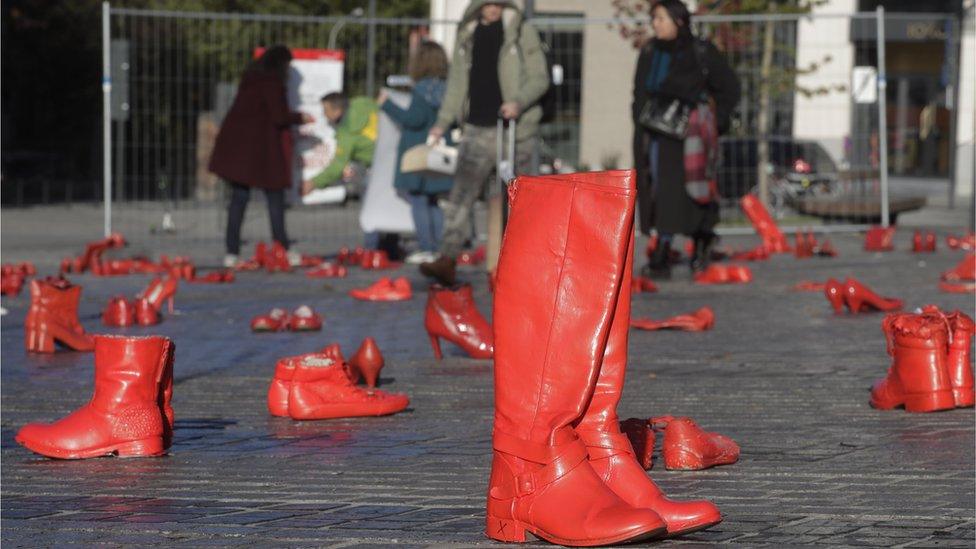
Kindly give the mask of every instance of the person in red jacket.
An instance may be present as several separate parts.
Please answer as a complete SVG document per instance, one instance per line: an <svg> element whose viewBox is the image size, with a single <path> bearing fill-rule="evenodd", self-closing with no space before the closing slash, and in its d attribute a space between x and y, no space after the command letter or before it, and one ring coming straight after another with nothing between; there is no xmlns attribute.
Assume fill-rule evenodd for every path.
<svg viewBox="0 0 976 549"><path fill-rule="evenodd" d="M288 249L289 243L285 226L284 203L285 191L291 186L292 146L291 126L314 121L310 115L289 110L286 99L287 74L292 55L288 47L276 45L267 49L243 73L235 99L220 128L210 160L209 170L227 181L231 188L226 230L226 254L223 265L231 268L239 262L241 227L252 187L263 189L266 195L273 239ZM298 254L289 252L289 261L294 262Z"/></svg>

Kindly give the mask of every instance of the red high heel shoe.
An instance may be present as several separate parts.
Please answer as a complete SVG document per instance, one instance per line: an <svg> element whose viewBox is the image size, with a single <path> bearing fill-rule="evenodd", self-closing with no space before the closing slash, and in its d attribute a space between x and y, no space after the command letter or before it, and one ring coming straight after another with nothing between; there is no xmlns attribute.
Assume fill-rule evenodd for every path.
<svg viewBox="0 0 976 549"><path fill-rule="evenodd" d="M37 352L52 353L55 349L55 342L79 351L91 351L94 347L94 342L91 337L84 333L77 316L77 309L80 298L81 288L72 284L63 278L47 278L45 279L33 279L30 284L31 304L25 319L25 345L28 352Z"/></svg>
<svg viewBox="0 0 976 549"><path fill-rule="evenodd" d="M144 457L161 455L165 451L168 422L163 406L168 402L163 384L167 369L171 371L173 344L165 337L129 337L95 336L95 389L91 401L69 415L51 424L32 423L23 427L16 435L16 441L33 452L49 457L63 459L80 459L112 455L123 457Z"/></svg>
<svg viewBox="0 0 976 549"><path fill-rule="evenodd" d="M758 234L762 238L764 246L769 253L785 253L790 251L787 240L763 204L753 194L747 194L740 199L740 207L749 219Z"/></svg>
<svg viewBox="0 0 976 549"><path fill-rule="evenodd" d="M806 236L799 229L795 234L794 254L796 258L805 258L812 257L813 253L813 247L809 242Z"/></svg>
<svg viewBox="0 0 976 549"><path fill-rule="evenodd" d="M836 257L838 254L837 250L834 247L829 239L825 239L815 250L815 254L822 257Z"/></svg>
<svg viewBox="0 0 976 549"><path fill-rule="evenodd" d="M717 433L702 431L691 418L666 416L650 419L649 423L663 429L664 433L662 452L666 470L701 470L716 466L735 463L738 459L741 449L732 439Z"/></svg>
<svg viewBox="0 0 976 549"><path fill-rule="evenodd" d="M252 318L250 325L253 332L271 332L280 331L288 326L288 314L283 308L273 308L270 312L264 315L259 315Z"/></svg>
<svg viewBox="0 0 976 549"><path fill-rule="evenodd" d="M694 312L689 314L679 315L666 319L658 321L650 319L632 319L631 326L639 329L651 331L666 329L674 329L688 331L703 331L711 329L714 325L714 313L709 307L705 306Z"/></svg>
<svg viewBox="0 0 976 549"><path fill-rule="evenodd" d="M349 292L350 296L356 299L368 301L400 301L412 299L412 289L408 280L404 276L391 281L388 277L382 277L375 283L365 288L360 288L354 289Z"/></svg>
<svg viewBox="0 0 976 549"><path fill-rule="evenodd" d="M316 313L312 308L306 305L302 305L293 311L288 321L288 328L292 331L316 331L321 330L323 323L321 316Z"/></svg>
<svg viewBox="0 0 976 549"><path fill-rule="evenodd" d="M376 388L380 372L384 365L384 359L376 342L372 337L366 337L357 351L348 361L349 366L357 372L362 374L369 389ZM357 381L359 376L355 375Z"/></svg>
<svg viewBox="0 0 976 549"><path fill-rule="evenodd" d="M492 328L479 312L474 301L472 288L468 283L455 288L449 288L435 284L430 286L425 313L425 327L428 333L435 356L440 361L442 354L439 338L443 338L457 345L472 358L488 359L493 357L494 351Z"/></svg>
<svg viewBox="0 0 976 549"><path fill-rule="evenodd" d="M896 228L892 226L886 228L878 226L873 226L865 233L864 247L865 251L882 252L892 251L894 249L893 240Z"/></svg>
<svg viewBox="0 0 976 549"><path fill-rule="evenodd" d="M956 406L952 385L946 365L947 351L948 322L942 314L925 313L921 314L895 313L887 316L881 325L886 336L888 354L892 357L892 363L885 378L875 383L871 391L870 403L872 407L885 410L903 406L907 412L929 412L955 408Z"/></svg>
<svg viewBox="0 0 976 549"><path fill-rule="evenodd" d="M951 282L966 281L972 281L976 280L976 253L970 253L964 258L952 269L944 272L941 277L943 281Z"/></svg>
<svg viewBox="0 0 976 549"><path fill-rule="evenodd" d="M157 277L152 280L147 288L137 295L137 298L144 298L157 312L161 311L163 302L167 302L169 312L173 314L174 308L174 297L178 287L178 278L170 276L165 279Z"/></svg>
<svg viewBox="0 0 976 549"><path fill-rule="evenodd" d="M847 278L845 282L844 291L845 301L851 313L866 312L872 310L876 310L886 312L896 311L903 306L903 301L897 298L883 297L878 295L869 288L853 278Z"/></svg>
<svg viewBox="0 0 976 549"><path fill-rule="evenodd" d="M841 314L845 305L845 288L843 284L834 278L829 278L823 286L823 289L825 296L830 303L836 315L837 314Z"/></svg>
<svg viewBox="0 0 976 549"><path fill-rule="evenodd" d="M160 321L160 317L158 309L148 300L145 298L137 298L135 302L135 312L136 322L141 326L150 326L158 324Z"/></svg>
<svg viewBox="0 0 976 549"><path fill-rule="evenodd" d="M123 296L113 296L102 313L102 322L105 326L118 327L123 327L130 326L136 323L136 316L135 305Z"/></svg>

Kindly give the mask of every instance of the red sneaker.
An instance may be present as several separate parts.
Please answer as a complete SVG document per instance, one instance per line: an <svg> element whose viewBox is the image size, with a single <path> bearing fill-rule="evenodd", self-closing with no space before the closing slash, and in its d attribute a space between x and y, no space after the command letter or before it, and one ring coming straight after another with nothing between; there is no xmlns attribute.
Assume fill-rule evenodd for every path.
<svg viewBox="0 0 976 549"><path fill-rule="evenodd" d="M294 310L288 320L288 328L292 331L316 331L321 330L323 323L321 316L316 313L312 308L307 305L302 305Z"/></svg>
<svg viewBox="0 0 976 549"><path fill-rule="evenodd" d="M356 299L368 301L400 301L412 299L412 289L410 283L404 276L391 281L388 277L382 277L375 283L365 288L354 289L349 292L352 297Z"/></svg>
<svg viewBox="0 0 976 549"><path fill-rule="evenodd" d="M294 365L294 373L288 400L289 415L295 420L313 420L349 417L389 415L404 410L409 404L409 398L405 395L389 393L376 389L368 390L357 387L349 378L342 364L325 355L319 354L308 354L292 358Z"/></svg>
<svg viewBox="0 0 976 549"><path fill-rule="evenodd" d="M268 314L255 316L251 321L251 329L255 332L272 332L284 330L288 325L288 314L283 308L274 308Z"/></svg>

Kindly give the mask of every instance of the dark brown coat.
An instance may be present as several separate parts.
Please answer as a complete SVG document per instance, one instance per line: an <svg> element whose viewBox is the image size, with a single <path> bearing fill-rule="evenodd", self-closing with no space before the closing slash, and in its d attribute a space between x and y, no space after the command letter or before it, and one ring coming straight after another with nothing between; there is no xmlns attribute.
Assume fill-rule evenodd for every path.
<svg viewBox="0 0 976 549"><path fill-rule="evenodd" d="M276 74L249 69L243 76L234 102L222 123L209 164L209 170L224 179L247 186L275 190L291 187L292 149L292 138L290 126L301 123L301 113L290 111L287 106L285 85L280 76Z"/></svg>

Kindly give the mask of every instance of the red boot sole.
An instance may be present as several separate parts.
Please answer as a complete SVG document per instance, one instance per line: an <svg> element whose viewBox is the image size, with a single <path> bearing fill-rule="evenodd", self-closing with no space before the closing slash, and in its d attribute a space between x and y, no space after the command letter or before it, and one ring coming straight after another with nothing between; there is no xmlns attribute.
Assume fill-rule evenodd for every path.
<svg viewBox="0 0 976 549"><path fill-rule="evenodd" d="M110 456L116 456L121 458L136 457L155 457L163 455L164 451L162 436L113 444L98 448L71 452L60 449L32 443L18 439L17 442L34 452L47 457L59 459L83 459Z"/></svg>
<svg viewBox="0 0 976 549"><path fill-rule="evenodd" d="M532 526L513 519L503 519L488 516L486 520L486 537L499 541L513 543L524 543L528 541L527 533L541 540L564 546L589 547L619 544L624 543L631 543L664 537L667 533L667 529L663 526L649 531L633 531L607 538L597 539L575 540L564 539L544 532Z"/></svg>

